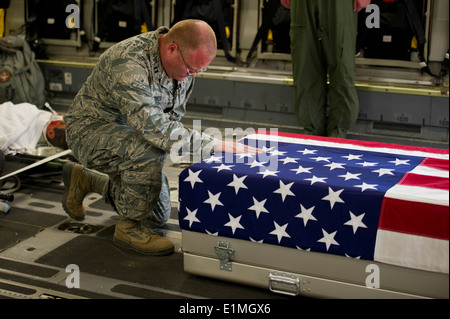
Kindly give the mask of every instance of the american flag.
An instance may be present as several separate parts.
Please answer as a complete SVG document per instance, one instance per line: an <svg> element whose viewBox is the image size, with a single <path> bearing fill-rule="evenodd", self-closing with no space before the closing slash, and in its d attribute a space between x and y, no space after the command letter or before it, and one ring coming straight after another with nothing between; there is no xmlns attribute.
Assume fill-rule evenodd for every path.
<svg viewBox="0 0 450 319"><path fill-rule="evenodd" d="M449 253L449 151L381 143L259 131L246 137L241 142L264 149L264 153L256 155L223 153L217 154L184 170L179 176L179 222L182 229L218 236L236 238L253 242L283 246L301 250L339 255L354 258L382 262L411 268L448 273Z"/></svg>

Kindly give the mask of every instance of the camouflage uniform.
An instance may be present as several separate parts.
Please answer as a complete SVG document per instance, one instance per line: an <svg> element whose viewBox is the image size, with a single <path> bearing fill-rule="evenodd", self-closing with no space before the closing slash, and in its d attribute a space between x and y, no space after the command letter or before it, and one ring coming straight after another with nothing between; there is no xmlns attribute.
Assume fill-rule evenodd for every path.
<svg viewBox="0 0 450 319"><path fill-rule="evenodd" d="M65 117L67 142L77 160L87 167L109 175L109 186L104 195L107 201L114 206L120 216L135 220L141 220L150 216L154 226L162 226L169 218L171 205L167 178L162 171L166 156L173 148L184 149L186 144L198 144L204 149L212 148L217 141L211 137L183 127L180 121L186 111L186 103L193 89L194 80L191 76L180 82L173 80L165 72L160 61L158 39L160 34L169 32L167 28L163 27L155 31L139 35L119 43L108 49L100 58L97 65L75 98Z"/></svg>

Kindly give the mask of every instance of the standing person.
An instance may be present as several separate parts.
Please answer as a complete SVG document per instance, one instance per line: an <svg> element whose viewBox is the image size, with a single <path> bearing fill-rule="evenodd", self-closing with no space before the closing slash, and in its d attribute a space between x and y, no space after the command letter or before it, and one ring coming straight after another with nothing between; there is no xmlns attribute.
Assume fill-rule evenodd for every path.
<svg viewBox="0 0 450 319"><path fill-rule="evenodd" d="M357 31L357 12L370 5L370 0L281 0L282 5L291 10L291 49L295 87L295 110L298 122L304 129L303 134L345 138L348 130L356 121L359 107L359 103L354 80L355 64L355 54ZM327 75L329 75L329 86L327 86Z"/></svg>
<svg viewBox="0 0 450 319"><path fill-rule="evenodd" d="M219 141L210 136L185 128L180 121L186 111L186 103L193 89L195 75L205 70L216 56L217 44L215 34L206 22L196 20L183 20L170 29L162 27L155 31L142 34L123 41L109 48L100 58L92 73L75 98L65 117L67 142L79 164L67 163L62 170L65 187L62 203L69 216L77 220L83 220L85 216L84 197L91 192L102 194L107 202L113 206L122 219L116 225L113 241L116 245L148 255L166 255L174 252L174 244L151 229L165 225L170 216L171 206L168 181L162 170L167 155L172 149L181 150L185 144L198 145L203 154L209 154L213 151L252 152L252 148L226 141Z"/></svg>

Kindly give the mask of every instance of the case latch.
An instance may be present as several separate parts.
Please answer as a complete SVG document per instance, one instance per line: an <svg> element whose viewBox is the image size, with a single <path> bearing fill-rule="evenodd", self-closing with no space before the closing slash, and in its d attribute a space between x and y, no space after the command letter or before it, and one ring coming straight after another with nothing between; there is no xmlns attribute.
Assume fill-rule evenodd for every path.
<svg viewBox="0 0 450 319"><path fill-rule="evenodd" d="M282 273L272 272L269 275L269 288L271 292L292 296L298 296L300 293L300 278L295 276Z"/></svg>
<svg viewBox="0 0 450 319"><path fill-rule="evenodd" d="M220 270L228 271L232 272L232 264L230 261L231 258L234 253L234 249L232 248L231 247L230 243L222 241L219 241L216 247L215 248L216 255L217 255L220 261Z"/></svg>

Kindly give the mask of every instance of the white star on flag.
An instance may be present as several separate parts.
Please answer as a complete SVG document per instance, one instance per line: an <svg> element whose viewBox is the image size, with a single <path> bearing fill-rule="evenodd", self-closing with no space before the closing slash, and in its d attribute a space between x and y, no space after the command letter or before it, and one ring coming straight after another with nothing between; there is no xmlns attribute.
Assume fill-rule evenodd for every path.
<svg viewBox="0 0 450 319"><path fill-rule="evenodd" d="M323 235L324 237L318 240L318 242L325 243L327 250L328 251L331 245L338 245L339 247L339 244L334 238L337 233L337 231L333 232L334 233L329 234L323 229L322 228Z"/></svg>
<svg viewBox="0 0 450 319"><path fill-rule="evenodd" d="M368 184L364 182L363 183L362 185L356 185L353 187L361 188L361 192L363 192L368 189L377 190L377 188L375 188L379 185L375 184Z"/></svg>
<svg viewBox="0 0 450 319"><path fill-rule="evenodd" d="M291 238L289 234L286 231L288 224L282 225L284 226L280 226L275 222L274 221L275 230L270 233L270 235L276 235L278 239L278 243L280 243L282 238L284 237Z"/></svg>
<svg viewBox="0 0 450 319"><path fill-rule="evenodd" d="M317 153L317 150L310 150L305 148L305 150L301 151L297 151L298 153L302 153L304 155L309 155L309 154L313 155Z"/></svg>
<svg viewBox="0 0 450 319"><path fill-rule="evenodd" d="M341 177L345 179L345 181L353 179L360 180L359 175L360 177L361 173L353 174L349 172L347 172L346 175L338 175L338 177Z"/></svg>
<svg viewBox="0 0 450 319"><path fill-rule="evenodd" d="M215 195L213 194L208 190L208 194L209 198L208 199L204 201L204 203L212 205L211 206L212 211L214 211L214 210L217 205L221 206L225 206L219 201L219 198L221 194L221 192Z"/></svg>
<svg viewBox="0 0 450 319"><path fill-rule="evenodd" d="M186 182L190 182L193 189L197 182L199 183L203 183L203 181L199 178L199 174L203 171L201 170L200 170L194 173L195 172L191 172L193 171L189 169L189 175L184 181Z"/></svg>
<svg viewBox="0 0 450 319"><path fill-rule="evenodd" d="M193 223L194 222L200 222L200 220L198 220L196 216L198 209L191 211L187 208L187 216L183 219L189 221L189 225L190 229Z"/></svg>
<svg viewBox="0 0 450 319"><path fill-rule="evenodd" d="M217 172L219 172L223 170L230 170L231 172L231 168L235 166L233 165L226 165L222 164L219 166L212 167L217 169Z"/></svg>
<svg viewBox="0 0 450 319"><path fill-rule="evenodd" d="M213 162L216 163L221 163L222 161L223 156L214 156L214 155L209 158L204 160L204 162L209 164Z"/></svg>
<svg viewBox="0 0 450 319"><path fill-rule="evenodd" d="M347 156L342 156L342 158L347 158L348 161L357 160L361 160L361 157L364 155L354 155L350 154Z"/></svg>
<svg viewBox="0 0 450 319"><path fill-rule="evenodd" d="M314 184L319 182L322 183L326 183L325 180L329 178L324 177L322 178L321 178L314 176L311 178L303 179L311 182L311 185L315 185Z"/></svg>
<svg viewBox="0 0 450 319"><path fill-rule="evenodd" d="M332 162L334 163L323 165L326 167L330 167L330 171L334 170L335 169L344 169L344 167L343 166L347 164L339 163Z"/></svg>
<svg viewBox="0 0 450 319"><path fill-rule="evenodd" d="M283 203L285 200L286 196L295 196L295 195L290 189L294 183L294 182L291 183L286 185L280 180L279 182L280 188L274 191L274 193L279 194L281 194Z"/></svg>
<svg viewBox="0 0 450 319"><path fill-rule="evenodd" d="M380 163L373 162L369 162L365 161L362 163L357 163L357 165L362 165L363 167L367 167L376 166Z"/></svg>
<svg viewBox="0 0 450 319"><path fill-rule="evenodd" d="M348 258L356 259L357 260L361 259L361 256L353 257L347 254L344 255Z"/></svg>
<svg viewBox="0 0 450 319"><path fill-rule="evenodd" d="M346 203L338 196L345 190L343 189L339 190L335 192L334 190L329 187L328 190L329 190L329 194L323 198L322 199L322 200L326 200L330 202L331 210L334 207L335 203Z"/></svg>
<svg viewBox="0 0 450 319"><path fill-rule="evenodd" d="M283 162L283 165L285 165L289 163L297 163L297 160L300 160L297 158L285 157L287 158L281 159L278 161Z"/></svg>
<svg viewBox="0 0 450 319"><path fill-rule="evenodd" d="M363 228L367 228L367 227L362 221L365 215L365 213L362 214L358 216L356 216L350 211L349 211L351 219L344 224L345 225L352 226L354 234L355 234L359 227Z"/></svg>
<svg viewBox="0 0 450 319"><path fill-rule="evenodd" d="M272 151L268 152L269 153L273 156L283 156L288 152L281 152L277 150Z"/></svg>
<svg viewBox="0 0 450 319"><path fill-rule="evenodd" d="M269 213L265 207L264 206L267 200L268 199L264 199L264 200L260 202L253 197L253 199L254 205L248 208L248 210L252 210L255 211L257 218L258 219L261 212L265 213Z"/></svg>
<svg viewBox="0 0 450 319"><path fill-rule="evenodd" d="M311 207L312 208L307 209L301 204L300 203L301 209L301 213L295 216L297 218L302 218L304 223L305 228L306 227L309 220L316 221L318 220L312 215L312 213L315 208L315 206Z"/></svg>
<svg viewBox="0 0 450 319"><path fill-rule="evenodd" d="M289 171L293 171L296 172L296 175L303 173L306 173L311 174L310 170L314 168L304 168L301 166L300 166L296 169L292 169Z"/></svg>
<svg viewBox="0 0 450 319"><path fill-rule="evenodd" d="M264 178L268 176L277 176L276 174L280 173L278 172L280 171L272 171L268 169L267 169L263 172L259 172L256 174L260 174L263 175L263 179Z"/></svg>
<svg viewBox="0 0 450 319"><path fill-rule="evenodd" d="M240 224L240 220L242 216L242 215L236 218L235 218L230 214L228 212L228 214L230 221L226 224L223 226L231 227L233 235L235 233L236 229L246 229Z"/></svg>
<svg viewBox="0 0 450 319"><path fill-rule="evenodd" d="M318 157L314 158L310 158L316 161L317 162L325 161L326 162L330 162L329 159L330 161L331 157Z"/></svg>
<svg viewBox="0 0 450 319"><path fill-rule="evenodd" d="M256 160L250 163L246 163L245 165L249 165L251 167L249 168L260 167L265 167L263 166L269 162L260 162Z"/></svg>
<svg viewBox="0 0 450 319"><path fill-rule="evenodd" d="M248 189L246 185L242 182L247 178L247 175L240 178L238 178L234 173L233 175L233 182L230 183L226 186L234 187L236 195L237 195L240 189Z"/></svg>
<svg viewBox="0 0 450 319"><path fill-rule="evenodd" d="M298 246L296 246L297 249L301 251L306 251L310 252L311 250L311 248L305 249L303 249Z"/></svg>
<svg viewBox="0 0 450 319"><path fill-rule="evenodd" d="M396 171L393 169L386 169L380 168L382 169L372 171L372 172L380 174L379 175L379 177L386 175L394 175L393 171Z"/></svg>
<svg viewBox="0 0 450 319"><path fill-rule="evenodd" d="M389 163L392 163L396 165L394 166L403 165L411 165L409 164L410 160L401 160L397 158L396 159L395 161L389 161Z"/></svg>

